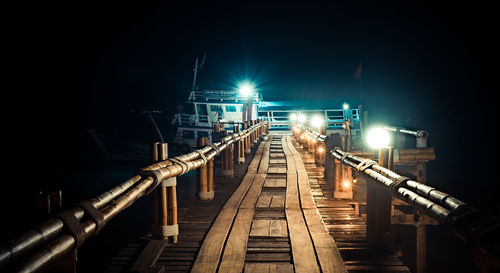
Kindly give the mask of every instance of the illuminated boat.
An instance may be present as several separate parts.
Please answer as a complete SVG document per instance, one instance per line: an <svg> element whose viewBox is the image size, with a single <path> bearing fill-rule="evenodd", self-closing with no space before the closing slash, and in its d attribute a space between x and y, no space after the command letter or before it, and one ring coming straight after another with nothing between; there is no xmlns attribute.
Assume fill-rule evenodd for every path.
<svg viewBox="0 0 500 273"><path fill-rule="evenodd" d="M201 91L191 91L190 95L186 103L188 104L187 113L179 113L175 114L172 123L177 129L173 141L183 152L191 148L197 146L197 137L208 137L209 143L212 143L212 134L215 122L221 124L228 130L232 130L235 124L242 124L246 113L245 109L250 108L248 120L253 120L257 119L257 113L259 105L262 99L258 93L250 92L246 93L239 90L205 90Z"/></svg>

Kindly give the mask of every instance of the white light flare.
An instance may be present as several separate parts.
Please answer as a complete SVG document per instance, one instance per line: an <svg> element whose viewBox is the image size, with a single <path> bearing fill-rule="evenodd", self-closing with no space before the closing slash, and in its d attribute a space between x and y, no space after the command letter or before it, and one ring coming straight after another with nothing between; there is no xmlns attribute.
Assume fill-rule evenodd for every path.
<svg viewBox="0 0 500 273"><path fill-rule="evenodd" d="M390 142L390 135L387 131L382 128L374 128L367 132L367 144L371 147L376 149L388 147Z"/></svg>

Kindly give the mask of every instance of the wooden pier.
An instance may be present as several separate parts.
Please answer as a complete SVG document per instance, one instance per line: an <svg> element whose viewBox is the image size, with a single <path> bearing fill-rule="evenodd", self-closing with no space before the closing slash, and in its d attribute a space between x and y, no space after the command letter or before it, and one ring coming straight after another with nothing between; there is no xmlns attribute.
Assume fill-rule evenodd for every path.
<svg viewBox="0 0 500 273"><path fill-rule="evenodd" d="M179 242L174 244L146 237L139 243L129 247L137 249L112 260L106 272L312 272L410 272L394 254L369 252L366 241L366 224L354 208L353 201L333 199L332 187L327 185L323 176L323 167L315 165L314 155L308 152L298 143L294 144L290 135L285 133L274 133L266 137L254 151L254 157L247 164L235 165L235 176L229 179L215 178L215 200L193 200L180 206L179 215Z"/></svg>
<svg viewBox="0 0 500 273"><path fill-rule="evenodd" d="M107 222L138 199L151 193L153 197L153 220L151 232L118 252L103 271L108 273L137 272L159 273L164 272L361 272L411 272L401 260L398 242L392 238L392 228L402 225L413 225L416 229L416 273L426 272L426 257L425 226L445 223L460 237L470 241L470 231L486 227L483 236L473 240L482 254L478 269L500 269L498 258L486 252L496 248L495 241L488 240L498 227L496 218L484 217L472 207L446 193L425 185L425 163L435 157L433 148L401 149L396 160L392 157L392 148L380 149L377 162L371 159L375 155L360 151L350 151L346 137L333 134L328 138L308 128L269 133L267 123L251 121L243 130L235 129L232 135L222 132L218 142L207 146L206 137L199 137L199 150L172 158L167 158L168 152L166 143L154 143L152 151L154 164L140 170L137 175L93 199L81 203L10 241L0 249L0 265L15 272L50 272L55 269L76 273L77 249L88 238L96 235ZM197 197L184 200L176 200L176 177L196 169L199 187ZM220 168L214 169L214 159L220 159ZM401 176L392 169L409 176Z"/></svg>

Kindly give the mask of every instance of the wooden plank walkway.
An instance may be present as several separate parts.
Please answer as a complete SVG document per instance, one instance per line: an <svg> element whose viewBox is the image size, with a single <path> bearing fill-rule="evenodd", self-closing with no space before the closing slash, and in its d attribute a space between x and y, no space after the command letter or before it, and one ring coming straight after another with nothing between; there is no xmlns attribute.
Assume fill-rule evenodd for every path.
<svg viewBox="0 0 500 273"><path fill-rule="evenodd" d="M288 135L271 135L266 142L261 144L241 184L220 212L205 238L190 272L347 272L341 257L315 206L306 171L299 154L294 148Z"/></svg>
<svg viewBox="0 0 500 273"><path fill-rule="evenodd" d="M180 235L178 244L164 244L150 253L144 247L139 257L150 256L151 266L147 272L399 272L410 272L394 255L376 255L368 250L366 243L366 225L363 220L355 211L348 201L335 200L323 177L323 169L315 165L312 155L293 145L290 136L275 133L267 137L254 151L254 157L244 165L235 165L235 177L231 179L216 179L215 199L211 201L194 200L180 207L179 216ZM135 262L127 261L130 267L108 272L133 272L134 266L145 261L135 260ZM134 244L133 253L137 253L140 244Z"/></svg>
<svg viewBox="0 0 500 273"><path fill-rule="evenodd" d="M339 200L333 198L333 190L332 186L327 184L324 178L324 167L318 166L314 163L313 154L307 152L300 147L297 143L294 148L300 153L309 177L310 186L317 207L328 230L330 235L334 238L345 264L347 270L351 273L372 273L376 272L409 273L410 271L394 253L387 253L375 251L370 251L367 245L366 238L366 224L364 220L354 208L353 203L357 202L366 204L366 186L363 179L358 178L358 183L353 185L355 191L353 200Z"/></svg>

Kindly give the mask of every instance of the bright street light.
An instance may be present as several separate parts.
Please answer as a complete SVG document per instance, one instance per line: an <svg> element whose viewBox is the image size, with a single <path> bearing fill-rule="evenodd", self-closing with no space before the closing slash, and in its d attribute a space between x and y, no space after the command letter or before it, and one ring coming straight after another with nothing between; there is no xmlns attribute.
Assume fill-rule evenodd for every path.
<svg viewBox="0 0 500 273"><path fill-rule="evenodd" d="M344 110L348 110L349 108L349 106L346 102L345 104L344 102L343 107Z"/></svg>
<svg viewBox="0 0 500 273"><path fill-rule="evenodd" d="M298 120L300 123L304 123L306 120L306 116L303 114L299 114L298 116Z"/></svg>
<svg viewBox="0 0 500 273"><path fill-rule="evenodd" d="M247 81L244 81L238 85L238 89L241 96L244 97L248 97L252 96L252 95L255 90L255 84L252 83Z"/></svg>
<svg viewBox="0 0 500 273"><path fill-rule="evenodd" d="M369 130L367 134L367 144L371 147L376 149L381 148L388 147L390 142L390 136L388 132L382 128L374 128L370 130Z"/></svg>
<svg viewBox="0 0 500 273"><path fill-rule="evenodd" d="M317 128L319 128L323 123L323 119L319 116L314 116L313 118L312 116L311 123L312 127Z"/></svg>

